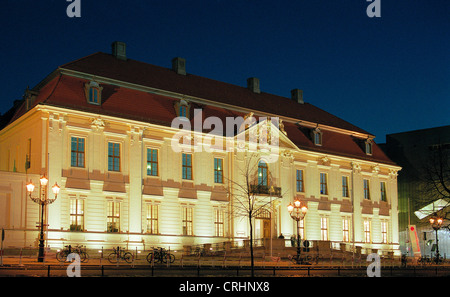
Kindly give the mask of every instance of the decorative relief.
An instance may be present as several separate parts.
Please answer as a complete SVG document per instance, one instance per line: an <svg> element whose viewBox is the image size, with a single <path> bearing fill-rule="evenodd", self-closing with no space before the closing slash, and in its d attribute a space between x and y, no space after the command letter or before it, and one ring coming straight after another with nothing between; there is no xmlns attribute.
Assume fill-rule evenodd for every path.
<svg viewBox="0 0 450 297"><path fill-rule="evenodd" d="M377 174L379 173L380 169L378 165L374 165L376 166L372 166L372 173Z"/></svg>
<svg viewBox="0 0 450 297"><path fill-rule="evenodd" d="M390 169L389 172L389 178L393 179L397 179L398 173L398 171L393 169Z"/></svg>
<svg viewBox="0 0 450 297"><path fill-rule="evenodd" d="M281 154L282 158L281 161L283 166L288 166L292 165L294 161L294 157L292 153L288 150L284 150Z"/></svg>
<svg viewBox="0 0 450 297"><path fill-rule="evenodd" d="M98 117L91 120L91 128L95 131L99 131L100 129L104 129L106 125L105 121L99 117Z"/></svg>
<svg viewBox="0 0 450 297"><path fill-rule="evenodd" d="M360 173L361 171L361 165L359 163L353 162L351 164L353 172L356 173Z"/></svg>
<svg viewBox="0 0 450 297"><path fill-rule="evenodd" d="M329 158L326 156L322 157L319 160L319 164L326 166L329 166L331 162Z"/></svg>

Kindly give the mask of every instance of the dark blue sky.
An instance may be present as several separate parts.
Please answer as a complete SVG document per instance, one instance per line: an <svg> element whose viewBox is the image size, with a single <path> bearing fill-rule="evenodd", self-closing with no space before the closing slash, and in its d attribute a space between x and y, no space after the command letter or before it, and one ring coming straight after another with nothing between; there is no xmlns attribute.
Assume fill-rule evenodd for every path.
<svg viewBox="0 0 450 297"><path fill-rule="evenodd" d="M2 0L0 7L0 56L2 91L0 113L7 112L15 99L20 99L27 85L33 87L58 66L98 51L109 52L112 41L119 40L127 43L127 54L129 58L171 68L171 58L179 56L187 59L187 72L246 87L246 79L252 76L259 77L262 91L289 97L292 88L303 88L305 100L376 135L376 142L384 142L387 134L450 124L450 0L381 0L381 18L368 18L366 8L371 3L364 0L299 0L295 1L233 0L174 1L166 0L81 0L81 18L68 18L65 10L70 3L63 0Z"/></svg>

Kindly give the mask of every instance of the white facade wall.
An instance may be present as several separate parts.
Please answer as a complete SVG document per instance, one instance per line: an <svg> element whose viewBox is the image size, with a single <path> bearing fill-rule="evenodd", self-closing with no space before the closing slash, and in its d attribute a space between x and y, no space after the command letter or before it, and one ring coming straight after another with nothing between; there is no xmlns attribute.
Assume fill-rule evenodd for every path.
<svg viewBox="0 0 450 297"><path fill-rule="evenodd" d="M42 136L33 139L33 143L40 143L32 154L41 154L40 172L48 171L49 184L57 183L62 187L58 199L48 207L49 226L48 243L51 247L60 247L66 244L81 244L94 248L108 248L118 245L142 249L152 246L162 246L180 249L185 245L220 242L249 237L248 219L231 217L232 201L212 200L215 189L214 178L214 157L223 158L225 189L230 190L226 182L230 179L243 183L240 170L245 163L245 155L220 152L193 152L193 181L182 181L181 153L173 151L170 145L172 130L161 127L109 117L48 107L44 112L36 111L42 119L37 124ZM397 194L396 167L343 157L305 151L289 146L287 142L282 144L279 161L268 166L275 185L282 188L283 199L275 199L273 218L271 225L273 238L282 235L287 238L296 233L296 225L287 212L287 205L297 197L307 204L308 210L305 220L305 240L321 240L321 218L327 218L328 225L326 229L328 240L335 242L343 241L343 217L350 220L350 236L358 246L398 251ZM37 234L35 224L38 220L38 207L26 197L25 184L26 175L5 170L0 173L5 178L0 178L0 185L5 190L0 194L1 216L0 225L8 230L8 245L18 247L35 245ZM85 155L85 168L74 168L70 166L70 137L84 137L86 142ZM85 200L84 219L84 232L70 231L70 199L81 199ZM120 201L120 234L107 233L107 201ZM108 171L107 148L109 141L121 144L121 169L120 173ZM159 204L159 235L146 234L146 214L147 204ZM146 171L146 148L158 148L159 177L148 177ZM193 236L182 235L182 207L193 207ZM217 206L226 209L223 238L214 236L214 210ZM305 191L296 192L296 170L303 170ZM328 195L320 195L320 173L327 173ZM363 179L370 180L371 201L363 201ZM388 225L388 244L381 244L381 221L386 221ZM350 198L342 197L342 176L348 176ZM380 181L386 182L388 202L382 205L380 191ZM364 242L364 220L370 220L371 242ZM158 184L159 194L143 192L147 184ZM195 197L181 197L184 190L193 188ZM261 236L261 225L255 220L256 239ZM34 171L33 182L38 183L38 172Z"/></svg>

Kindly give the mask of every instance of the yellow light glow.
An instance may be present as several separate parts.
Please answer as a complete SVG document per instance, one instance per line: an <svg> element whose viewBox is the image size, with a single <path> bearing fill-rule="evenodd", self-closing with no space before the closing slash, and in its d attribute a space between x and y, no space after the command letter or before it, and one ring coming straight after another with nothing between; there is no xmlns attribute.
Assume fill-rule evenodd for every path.
<svg viewBox="0 0 450 297"><path fill-rule="evenodd" d="M44 176L43 175L40 179L40 182L41 186L46 186L48 183L48 179Z"/></svg>
<svg viewBox="0 0 450 297"><path fill-rule="evenodd" d="M32 192L33 192L35 187L33 183L30 181L31 182L26 185L27 189L27 191L31 193Z"/></svg>
<svg viewBox="0 0 450 297"><path fill-rule="evenodd" d="M60 188L56 182L55 184L52 188L53 193L56 195L58 195L60 190Z"/></svg>
<svg viewBox="0 0 450 297"><path fill-rule="evenodd" d="M307 207L305 206L304 205L301 209L303 214L306 214L307 210Z"/></svg>
<svg viewBox="0 0 450 297"><path fill-rule="evenodd" d="M291 213L293 211L294 207L292 204L290 204L286 207L288 208L288 212Z"/></svg>

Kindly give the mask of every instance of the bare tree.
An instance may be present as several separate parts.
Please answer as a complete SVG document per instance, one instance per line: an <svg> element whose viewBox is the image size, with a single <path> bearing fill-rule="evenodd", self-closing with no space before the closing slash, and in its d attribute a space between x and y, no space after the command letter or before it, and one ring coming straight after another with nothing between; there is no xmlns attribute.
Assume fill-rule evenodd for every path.
<svg viewBox="0 0 450 297"><path fill-rule="evenodd" d="M439 214L449 221L450 210L449 212L450 200L450 144L440 144L433 145L429 147L429 153L425 160L423 167L423 176L421 177L422 189L422 202L429 204L438 200L441 202L440 207L442 207Z"/></svg>
<svg viewBox="0 0 450 297"><path fill-rule="evenodd" d="M271 203L277 199L281 198L281 194L278 188L273 188L272 178L270 173L268 173L268 183L265 185L258 182L258 166L259 154L254 153L247 157L244 158L244 166L239 168L239 176L234 180L229 179L230 189L230 195L233 202L231 211L234 217L248 220L249 227L251 267L251 275L254 276L253 231L253 219L262 211L271 207Z"/></svg>

